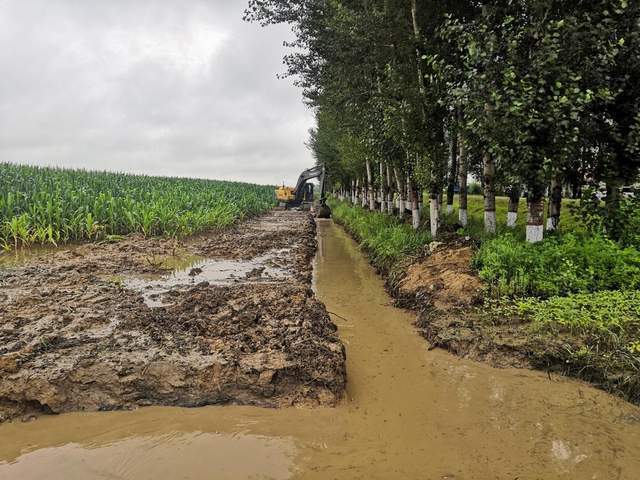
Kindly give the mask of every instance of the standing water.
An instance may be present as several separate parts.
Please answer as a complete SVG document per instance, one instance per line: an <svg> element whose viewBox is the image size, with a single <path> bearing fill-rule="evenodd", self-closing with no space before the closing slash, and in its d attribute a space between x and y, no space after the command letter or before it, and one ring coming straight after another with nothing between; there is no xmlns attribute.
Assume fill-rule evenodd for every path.
<svg viewBox="0 0 640 480"><path fill-rule="evenodd" d="M215 406L196 409L147 408L132 412L80 413L46 417L29 424L15 423L0 426L0 479L239 479L243 478L394 479L640 479L640 409L579 382L525 370L499 369L453 357L439 350L429 351L412 326L414 315L392 307L381 282L351 239L329 221L319 221L319 247L314 285L318 296L333 315L347 349L348 386L345 400L336 408L289 408L277 410L230 406Z"/></svg>

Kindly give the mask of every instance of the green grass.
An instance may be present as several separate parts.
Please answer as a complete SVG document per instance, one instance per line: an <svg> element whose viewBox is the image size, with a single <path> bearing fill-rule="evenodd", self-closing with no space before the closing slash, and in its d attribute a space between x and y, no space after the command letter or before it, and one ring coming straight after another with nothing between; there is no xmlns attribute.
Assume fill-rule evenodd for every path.
<svg viewBox="0 0 640 480"><path fill-rule="evenodd" d="M403 258L417 253L419 249L431 241L429 232L412 230L411 226L391 216L377 212L371 212L360 207L352 206L345 202L330 200L333 218L336 222L343 225L367 251L373 264L380 269L389 270L394 263Z"/></svg>
<svg viewBox="0 0 640 480"><path fill-rule="evenodd" d="M493 296L535 296L544 297L605 290L631 290L640 288L640 252L633 247L623 248L616 243L599 235L576 235L567 233L563 235L552 236L537 244L526 243L512 235L506 234L485 241L475 256L474 265L480 276L487 284Z"/></svg>
<svg viewBox="0 0 640 480"><path fill-rule="evenodd" d="M635 341L639 340L637 333L640 332L640 292L636 290L627 291L604 291L586 294L577 294L564 297L555 297L545 300L534 298L519 300L517 304L520 313L529 317L537 329L547 330L553 333L566 332L584 335L597 335L603 337L610 337L615 341L622 335L628 334L632 331L636 332Z"/></svg>
<svg viewBox="0 0 640 480"><path fill-rule="evenodd" d="M0 248L8 249L33 244L56 244L71 241L89 241L121 234L140 233L146 236L164 235L173 236L188 235L209 228L224 227L244 218L264 211L275 204L273 187L234 182L145 176L114 173L37 167L0 163Z"/></svg>

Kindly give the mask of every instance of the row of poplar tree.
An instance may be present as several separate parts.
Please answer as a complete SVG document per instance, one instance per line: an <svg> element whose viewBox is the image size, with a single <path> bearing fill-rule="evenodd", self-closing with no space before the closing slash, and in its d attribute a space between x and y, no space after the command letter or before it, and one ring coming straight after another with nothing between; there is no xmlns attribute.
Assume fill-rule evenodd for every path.
<svg viewBox="0 0 640 480"><path fill-rule="evenodd" d="M266 24L286 23L292 25L291 53L284 58L288 74L294 76L307 101L316 110L317 126L311 133L311 146L319 163L325 164L339 194L373 206L377 196L381 209L392 212L392 204L411 207L415 228L419 223L418 209L425 190L429 194L431 233L438 231L444 191L449 210L458 192L459 223L467 224L467 179L473 176L483 184L485 231L496 231L495 197L499 191L510 196L509 224L514 226L519 198L527 196L527 240L542 240L545 197L549 197L547 229L557 229L563 193L578 197L585 184L606 185L606 209L613 216L619 205L621 187L636 182L640 166L640 2L633 0L531 0L475 1L411 0L250 0L245 19Z"/></svg>

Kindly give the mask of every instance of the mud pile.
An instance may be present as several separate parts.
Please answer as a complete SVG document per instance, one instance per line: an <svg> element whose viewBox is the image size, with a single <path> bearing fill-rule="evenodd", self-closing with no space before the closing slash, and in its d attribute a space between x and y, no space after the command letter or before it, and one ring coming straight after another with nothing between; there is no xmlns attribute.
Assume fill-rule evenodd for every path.
<svg viewBox="0 0 640 480"><path fill-rule="evenodd" d="M428 303L439 309L473 305L482 301L483 284L471 268L471 263L474 253L472 247L466 244L452 244L438 245L438 242L432 242L430 254L407 266L402 279L397 284L397 296L401 302L403 298L409 305L417 299L424 303Z"/></svg>
<svg viewBox="0 0 640 480"><path fill-rule="evenodd" d="M6 419L35 412L65 412L79 410L112 410L148 405L195 406L218 403L248 404L273 407L295 404L333 405L341 396L345 385L345 352L323 305L316 300L310 288L315 241L315 224L307 214L295 212L273 212L223 232L214 232L184 241L132 238L111 245L84 245L35 258L23 266L0 270L0 418ZM176 267L188 273L181 276L171 272Z"/></svg>

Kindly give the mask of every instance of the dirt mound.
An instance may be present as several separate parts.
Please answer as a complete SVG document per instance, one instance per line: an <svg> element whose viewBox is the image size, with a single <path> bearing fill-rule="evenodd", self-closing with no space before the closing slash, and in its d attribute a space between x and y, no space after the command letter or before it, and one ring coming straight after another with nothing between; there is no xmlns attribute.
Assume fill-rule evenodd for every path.
<svg viewBox="0 0 640 480"><path fill-rule="evenodd" d="M158 258L170 257L176 243L165 240L130 238L120 244L79 247L46 256L23 267L0 271L0 420L35 411L56 413L78 410L113 410L148 405L194 406L229 402L273 407L294 404L335 404L345 388L345 352L326 311L310 291L311 269L310 261L315 251L314 221L302 213L283 212L284 222L278 214L261 219L264 235L261 247L242 254L281 249L285 238L288 254L269 258L293 274L286 278L264 279L257 275L224 284L198 282L199 275L188 276L192 284L173 284L160 294L160 306L151 306L142 291L127 288L123 279L132 274L162 274L164 265L146 260L151 253ZM250 222L246 236L240 225L233 230L239 234L230 254L241 251L243 245L259 244L260 220ZM188 252L198 251L204 240L211 250L220 236L214 232L209 236L182 242L177 247ZM215 249L221 257L230 244L225 236Z"/></svg>
<svg viewBox="0 0 640 480"><path fill-rule="evenodd" d="M437 308L444 309L455 306L462 306L476 304L480 299L483 286L480 280L471 269L471 262L473 255L473 250L469 245L446 245L434 246L432 253L418 262L411 264L407 267L405 276L398 284L398 296L407 299L418 299L429 302Z"/></svg>

